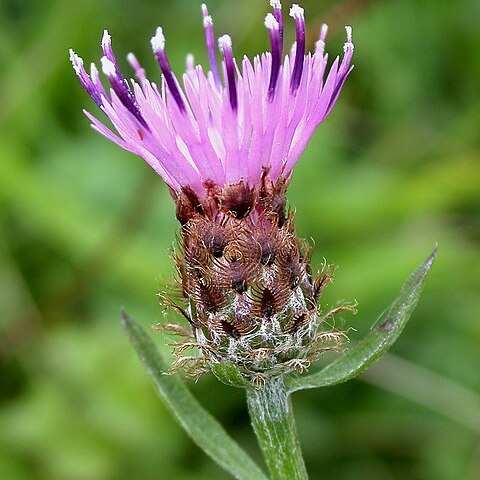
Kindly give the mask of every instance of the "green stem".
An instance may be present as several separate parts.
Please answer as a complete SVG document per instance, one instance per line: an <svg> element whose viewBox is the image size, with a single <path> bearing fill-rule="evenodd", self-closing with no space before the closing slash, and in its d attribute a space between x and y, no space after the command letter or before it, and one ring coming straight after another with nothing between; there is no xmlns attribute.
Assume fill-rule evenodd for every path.
<svg viewBox="0 0 480 480"><path fill-rule="evenodd" d="M271 480L307 480L308 478L300 447L290 399L282 377L268 380L262 388L256 389L251 388L247 389L247 401L252 424L271 475Z"/></svg>

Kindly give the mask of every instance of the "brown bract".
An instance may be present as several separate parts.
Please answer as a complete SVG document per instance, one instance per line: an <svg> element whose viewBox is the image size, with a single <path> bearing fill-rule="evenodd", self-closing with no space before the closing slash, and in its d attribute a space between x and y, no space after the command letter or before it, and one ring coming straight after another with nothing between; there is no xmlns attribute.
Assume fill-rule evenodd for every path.
<svg viewBox="0 0 480 480"><path fill-rule="evenodd" d="M196 345L200 354L192 357L199 374L214 362L229 361L236 363L242 374L254 383L266 375L280 375L302 364L302 369L325 350L324 342L319 342L323 320L330 315L319 315L319 297L332 277L328 272L321 272L316 279L312 275L310 265L311 248L308 243L297 238L292 212L287 212L285 194L288 181L282 178L272 183L265 172L260 187L251 186L242 181L220 188L212 184L205 184L206 194L201 200L190 188L185 188L176 196L177 216L182 226L180 232L180 248L175 258L183 294L183 304L179 305L172 301L167 302L183 315L188 317L193 330L186 340L188 348ZM182 355L175 364L184 366L188 363ZM344 338L340 332L328 332L335 337Z"/></svg>

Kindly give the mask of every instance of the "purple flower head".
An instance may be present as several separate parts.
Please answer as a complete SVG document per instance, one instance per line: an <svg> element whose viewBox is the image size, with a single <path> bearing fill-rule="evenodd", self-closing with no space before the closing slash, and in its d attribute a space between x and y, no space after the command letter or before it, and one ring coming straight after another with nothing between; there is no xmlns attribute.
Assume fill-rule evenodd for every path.
<svg viewBox="0 0 480 480"><path fill-rule="evenodd" d="M86 111L94 129L123 148L142 157L168 184L176 205L176 216L180 223L179 248L174 256L177 274L176 285L181 287L181 295L170 299L167 293L161 297L163 305L181 314L189 323L190 329L169 324L163 327L183 337L174 350L177 358L170 371L183 367L188 375L198 376L222 361L233 362L245 380L258 388L268 379L294 371L301 372L327 350L338 348L344 335L336 330L327 330L326 320L341 311L354 311L353 305L340 305L324 315L319 297L333 277L326 268L314 276L310 265L311 247L296 236L293 211L286 208L286 191L293 168L316 128L330 113L352 68L350 64L354 48L349 26L342 60L335 58L327 73L327 56L324 51L327 28L323 25L313 53L307 53L304 9L294 3L290 10L296 29L296 40L288 55L284 55L284 25L280 0L271 0L272 11L264 19L272 49L251 60L246 57L239 63L235 59L230 35L215 37L212 19L205 4L202 9L209 68L206 72L189 54L186 59L186 71L180 80L173 73L167 53L164 32L159 26L150 42L162 74L159 86L146 78L145 71L132 53L126 56L138 79L127 81L114 54L109 33L103 34L101 67L110 84L109 92L103 87L94 63L87 74L82 59L70 50L72 63L82 85L114 127L109 127ZM198 356L183 356L184 349L198 347Z"/></svg>
<svg viewBox="0 0 480 480"><path fill-rule="evenodd" d="M90 74L86 72L82 59L70 50L72 64L82 85L113 125L113 130L86 111L94 129L123 148L142 157L164 180L175 194L187 188L203 199L212 184L221 187L241 182L253 186L259 185L265 175L274 183L281 177L288 180L293 168L316 128L330 113L352 68L350 64L354 48L350 27L346 27L347 33L343 59L336 58L326 74L328 55L323 52L327 28L323 26L314 53L306 53L304 9L295 4L289 9L296 26L296 40L289 54L283 56L283 23L281 5L278 0L271 0L273 11L266 16L265 21L272 49L251 60L246 57L239 63L234 58L231 38L225 34L215 41L212 19L206 6L202 5L203 21L210 68L206 73L201 65L196 65L192 56L188 55L186 71L180 82L170 67L163 30L159 27L150 43L162 73L159 86L146 78L145 71L131 52L127 58L138 80L127 81L114 55L109 34L105 31L102 41L101 67L110 84L109 92L102 86L96 66L92 64ZM217 45L222 57L219 68L216 49Z"/></svg>

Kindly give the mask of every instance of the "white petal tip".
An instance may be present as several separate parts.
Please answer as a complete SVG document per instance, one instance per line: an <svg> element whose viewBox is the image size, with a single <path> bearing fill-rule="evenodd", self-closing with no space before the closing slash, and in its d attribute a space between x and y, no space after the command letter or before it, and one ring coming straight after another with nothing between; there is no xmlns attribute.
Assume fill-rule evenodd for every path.
<svg viewBox="0 0 480 480"><path fill-rule="evenodd" d="M154 37L152 37L151 42L152 48L155 53L158 51L163 51L165 48L165 36L164 36L162 27L158 27L156 31L156 33Z"/></svg>
<svg viewBox="0 0 480 480"><path fill-rule="evenodd" d="M71 47L69 50L69 57L72 64L77 63L83 63L83 62L82 58L77 55Z"/></svg>
<svg viewBox="0 0 480 480"><path fill-rule="evenodd" d="M324 53L325 45L325 41L321 39L315 43L315 49L316 53L320 53L322 54Z"/></svg>
<svg viewBox="0 0 480 480"><path fill-rule="evenodd" d="M205 15L203 19L203 20L204 27L207 27L213 25L213 21L211 16L209 15Z"/></svg>
<svg viewBox="0 0 480 480"><path fill-rule="evenodd" d="M320 34L320 40L325 41L328 31L328 25L326 24L322 24Z"/></svg>
<svg viewBox="0 0 480 480"><path fill-rule="evenodd" d="M304 9L297 4L293 4L290 10L289 15L294 18L304 18Z"/></svg>
<svg viewBox="0 0 480 480"><path fill-rule="evenodd" d="M193 54L189 53L186 57L186 65L187 69L194 69L195 65L195 60Z"/></svg>
<svg viewBox="0 0 480 480"><path fill-rule="evenodd" d="M209 14L206 4L202 4L201 9L202 9L203 19L203 23L205 28L210 27L213 25L213 20L211 16Z"/></svg>
<svg viewBox="0 0 480 480"><path fill-rule="evenodd" d="M270 6L273 8L280 9L282 8L280 0L270 0Z"/></svg>
<svg viewBox="0 0 480 480"><path fill-rule="evenodd" d="M90 66L90 70L92 78L98 78L98 70L94 62L91 62Z"/></svg>
<svg viewBox="0 0 480 480"><path fill-rule="evenodd" d="M102 38L102 46L104 47L110 45L111 45L111 37L108 32L109 31L105 29Z"/></svg>
<svg viewBox="0 0 480 480"><path fill-rule="evenodd" d="M352 27L350 26L345 26L345 29L347 34L347 38L348 42L352 42Z"/></svg>
<svg viewBox="0 0 480 480"><path fill-rule="evenodd" d="M138 60L135 55L131 52L130 51L127 55L127 60L130 65L135 72L136 76L139 77L143 78L144 76L144 71Z"/></svg>
<svg viewBox="0 0 480 480"><path fill-rule="evenodd" d="M76 73L79 74L82 68L84 63L82 58L80 57L70 48L69 51L69 57L73 67Z"/></svg>
<svg viewBox="0 0 480 480"><path fill-rule="evenodd" d="M268 13L265 18L265 27L270 30L275 29L279 29L279 24L273 14L269 13Z"/></svg>
<svg viewBox="0 0 480 480"><path fill-rule="evenodd" d="M232 40L230 36L228 35L223 35L218 39L218 43L220 50L223 50L227 48L230 49L232 48Z"/></svg>
<svg viewBox="0 0 480 480"><path fill-rule="evenodd" d="M117 75L116 74L116 69L114 63L105 56L104 55L101 59L101 64L103 73L108 77Z"/></svg>
<svg viewBox="0 0 480 480"><path fill-rule="evenodd" d="M344 45L344 52L346 52L349 50L353 51L354 49L354 45L352 41L352 27L350 26L345 26L345 28L347 36L347 41Z"/></svg>

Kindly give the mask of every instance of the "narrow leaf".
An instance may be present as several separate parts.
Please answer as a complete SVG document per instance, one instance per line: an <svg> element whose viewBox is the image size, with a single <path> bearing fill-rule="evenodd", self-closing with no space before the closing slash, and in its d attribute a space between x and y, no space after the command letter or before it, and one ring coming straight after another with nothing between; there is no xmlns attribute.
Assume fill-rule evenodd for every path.
<svg viewBox="0 0 480 480"><path fill-rule="evenodd" d="M388 351L395 342L403 330L413 311L419 299L427 274L430 270L437 253L437 247L417 271L413 273L404 285L399 295L390 307L379 319L365 338L347 350L344 354L317 373L301 377L289 378L287 385L290 393L300 390L319 387L329 386L341 383L355 377L365 370L376 360Z"/></svg>
<svg viewBox="0 0 480 480"><path fill-rule="evenodd" d="M239 388L245 388L251 385L244 379L236 366L231 362L221 362L211 366L211 369L216 378L223 383L227 385L232 386Z"/></svg>
<svg viewBox="0 0 480 480"><path fill-rule="evenodd" d="M167 407L194 442L201 448L216 462L236 478L242 480L267 480L261 470L227 433L219 423L200 405L183 382L177 376L168 376L163 373L168 370L168 366L147 334L139 324L122 312L122 325L129 339L147 371L156 385L159 394L164 401Z"/></svg>

